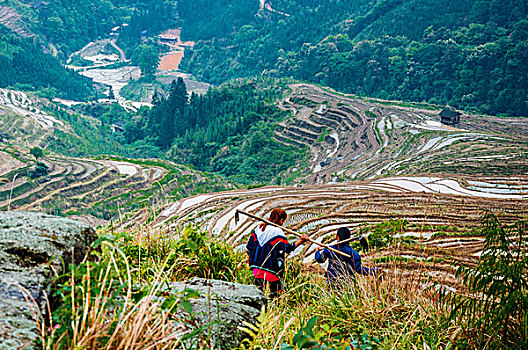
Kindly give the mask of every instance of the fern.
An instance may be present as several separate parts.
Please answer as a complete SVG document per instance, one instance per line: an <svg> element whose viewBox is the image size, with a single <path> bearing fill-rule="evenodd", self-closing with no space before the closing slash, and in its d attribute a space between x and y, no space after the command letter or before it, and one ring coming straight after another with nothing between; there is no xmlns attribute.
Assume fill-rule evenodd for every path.
<svg viewBox="0 0 528 350"><path fill-rule="evenodd" d="M482 233L486 236L484 249L477 267L473 268L462 266L457 270L456 277L461 277L469 292L467 296L444 291L440 294L442 300L451 308L450 318L458 322L463 322L465 330L469 338L475 342L477 347L504 348L528 348L528 258L527 251L528 247L527 230L528 221L521 220L510 226L502 225L497 217L491 213L486 213L483 217L483 226Z"/></svg>

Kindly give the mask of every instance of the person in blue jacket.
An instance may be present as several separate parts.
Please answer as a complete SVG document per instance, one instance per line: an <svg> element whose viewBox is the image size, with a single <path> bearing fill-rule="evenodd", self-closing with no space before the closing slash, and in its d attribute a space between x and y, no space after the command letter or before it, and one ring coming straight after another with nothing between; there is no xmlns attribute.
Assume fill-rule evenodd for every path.
<svg viewBox="0 0 528 350"><path fill-rule="evenodd" d="M285 254L291 253L301 244L307 241L310 238L304 234L296 243L290 243L285 236L283 230L280 228L262 223L253 230L246 246L246 252L248 255L248 261L254 277L254 284L263 291L269 289L271 299L278 296L283 290L283 285L281 279L284 272L285 264ZM287 218L287 214L283 209L277 208L272 210L269 221L282 226Z"/></svg>
<svg viewBox="0 0 528 350"><path fill-rule="evenodd" d="M355 273L362 275L375 275L379 274L381 270L378 268L367 268L362 265L360 255L355 250L350 247L348 242L340 244L339 241L349 240L351 234L349 229L345 227L340 227L337 232L337 244L331 247L352 257L349 258L331 251L326 248L321 252L318 247L316 250L315 259L318 263L323 263L328 259L329 261L327 270L325 275L329 284L342 279L353 277Z"/></svg>

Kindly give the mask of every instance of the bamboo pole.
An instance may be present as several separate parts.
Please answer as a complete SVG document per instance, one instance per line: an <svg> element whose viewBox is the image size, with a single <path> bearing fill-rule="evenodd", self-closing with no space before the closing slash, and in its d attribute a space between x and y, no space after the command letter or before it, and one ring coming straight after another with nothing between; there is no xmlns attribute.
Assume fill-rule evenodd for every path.
<svg viewBox="0 0 528 350"><path fill-rule="evenodd" d="M239 209L237 209L235 214L236 218L235 219L238 217L238 213L243 214L249 217L263 222L270 225L280 228L285 231L298 237L301 237L302 235L294 231L277 224L265 219L252 214L251 214ZM346 257L351 258L351 256L327 245L322 243L317 242L309 238L308 241L319 246L329 249L329 250Z"/></svg>
<svg viewBox="0 0 528 350"><path fill-rule="evenodd" d="M336 242L339 244L348 243L352 241L359 240L363 237L361 236L354 236L352 237L351 237L345 240L339 241Z"/></svg>

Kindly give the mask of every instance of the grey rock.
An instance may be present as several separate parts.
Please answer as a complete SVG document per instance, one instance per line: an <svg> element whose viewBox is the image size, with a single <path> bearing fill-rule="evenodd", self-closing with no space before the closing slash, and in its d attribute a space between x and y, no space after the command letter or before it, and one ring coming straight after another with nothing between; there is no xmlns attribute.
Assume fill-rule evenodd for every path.
<svg viewBox="0 0 528 350"><path fill-rule="evenodd" d="M95 231L83 223L63 218L40 213L26 212L0 212L0 350L7 349L33 349L33 342L39 337L33 313L38 311L43 313L47 310L45 292L49 295L51 277L56 273L61 275L63 266L68 266L71 262L79 263L85 255L89 246L96 238ZM25 294L34 300L33 311L26 299Z"/></svg>
<svg viewBox="0 0 528 350"><path fill-rule="evenodd" d="M266 296L254 286L232 283L223 281L194 278L187 282L169 283L168 289L171 293L180 294L188 288L198 292L200 296L190 300L193 307L191 315L182 315L189 320L195 323L200 327L206 326L202 334L203 338L208 339L214 349L233 349L239 344L244 334L238 327L244 326L244 322L254 324L267 300Z"/></svg>

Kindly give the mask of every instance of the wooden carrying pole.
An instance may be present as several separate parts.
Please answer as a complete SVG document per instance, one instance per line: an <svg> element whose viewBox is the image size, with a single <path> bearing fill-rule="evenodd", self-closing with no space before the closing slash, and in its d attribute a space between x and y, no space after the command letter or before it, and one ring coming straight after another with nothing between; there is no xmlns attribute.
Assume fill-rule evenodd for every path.
<svg viewBox="0 0 528 350"><path fill-rule="evenodd" d="M238 213L243 214L249 217L263 222L269 225L271 225L280 228L285 231L298 237L301 237L302 235L294 231L277 224L265 219L252 214L251 214L237 208L235 216L237 217ZM351 256L327 245L322 243L317 242L309 238L308 241L319 246L329 249L329 250L346 257L351 258Z"/></svg>

